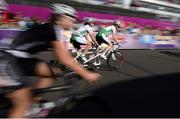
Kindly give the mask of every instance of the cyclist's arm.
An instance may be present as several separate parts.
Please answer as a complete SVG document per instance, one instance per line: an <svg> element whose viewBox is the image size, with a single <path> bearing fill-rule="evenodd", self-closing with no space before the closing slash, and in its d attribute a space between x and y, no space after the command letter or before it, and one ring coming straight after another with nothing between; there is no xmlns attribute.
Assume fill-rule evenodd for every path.
<svg viewBox="0 0 180 119"><path fill-rule="evenodd" d="M119 40L118 42L117 35L117 31L114 26L113 28L112 26L112 37L114 41L118 44Z"/></svg>
<svg viewBox="0 0 180 119"><path fill-rule="evenodd" d="M117 43L119 43L118 39L117 38L117 34L113 33L112 36L113 40Z"/></svg>
<svg viewBox="0 0 180 119"><path fill-rule="evenodd" d="M86 27L88 31L88 34L93 42L97 45L98 45L98 44L95 38L93 29L91 28L93 27Z"/></svg>
<svg viewBox="0 0 180 119"><path fill-rule="evenodd" d="M88 78L86 76L87 73L90 73L88 71L81 67L73 61L73 58L70 54L68 50L64 47L64 43L61 41L52 41L52 46L53 44L55 54L60 62L62 63L76 72L84 78Z"/></svg>
<svg viewBox="0 0 180 119"><path fill-rule="evenodd" d="M90 31L89 35L94 43L97 45L98 45L98 44L92 31L91 33Z"/></svg>
<svg viewBox="0 0 180 119"><path fill-rule="evenodd" d="M85 37L88 42L91 42L92 41L90 35L88 33Z"/></svg>

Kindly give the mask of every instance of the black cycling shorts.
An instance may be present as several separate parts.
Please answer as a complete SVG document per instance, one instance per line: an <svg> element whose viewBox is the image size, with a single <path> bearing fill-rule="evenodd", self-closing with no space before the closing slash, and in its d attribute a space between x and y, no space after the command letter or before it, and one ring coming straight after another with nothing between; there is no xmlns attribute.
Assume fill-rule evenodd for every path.
<svg viewBox="0 0 180 119"><path fill-rule="evenodd" d="M96 40L99 45L102 45L100 44L104 43L108 45L110 44L102 38L104 37L102 37L98 35L96 35Z"/></svg>
<svg viewBox="0 0 180 119"><path fill-rule="evenodd" d="M32 86L32 82L30 78L26 77L29 76L37 76L37 74L35 72L36 65L41 62L42 64L43 61L36 58L22 58L16 57L4 51L0 51L0 82L3 87L13 86L30 87ZM40 78L36 78L37 81Z"/></svg>
<svg viewBox="0 0 180 119"><path fill-rule="evenodd" d="M88 44L84 44L80 43L73 39L73 38L72 36L70 40L74 48L78 50L81 49L81 45L86 45Z"/></svg>
<svg viewBox="0 0 180 119"><path fill-rule="evenodd" d="M20 68L23 74L27 76L36 76L36 74L35 70L38 63L40 63L45 62L41 60L36 58L17 58L17 64Z"/></svg>

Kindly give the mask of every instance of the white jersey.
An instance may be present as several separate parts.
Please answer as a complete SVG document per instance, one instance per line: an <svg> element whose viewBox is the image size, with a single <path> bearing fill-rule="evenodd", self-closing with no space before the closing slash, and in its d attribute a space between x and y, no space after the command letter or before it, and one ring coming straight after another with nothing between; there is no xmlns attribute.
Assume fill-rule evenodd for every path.
<svg viewBox="0 0 180 119"><path fill-rule="evenodd" d="M73 32L73 36L74 35L77 37L82 37L80 38L84 37L88 34L93 32L93 28L91 26L87 25L83 26L80 27L80 28Z"/></svg>

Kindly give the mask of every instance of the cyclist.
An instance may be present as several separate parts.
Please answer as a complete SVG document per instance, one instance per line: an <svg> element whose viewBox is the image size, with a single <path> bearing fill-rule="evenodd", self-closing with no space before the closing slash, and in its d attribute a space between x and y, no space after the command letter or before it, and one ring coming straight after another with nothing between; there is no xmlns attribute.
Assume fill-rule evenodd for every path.
<svg viewBox="0 0 180 119"><path fill-rule="evenodd" d="M91 18L87 18L85 21L84 25L82 26L72 33L72 35L70 41L73 45L75 49L77 49L79 55L81 55L81 57L84 61L88 61L87 60L85 56L86 52L91 48L93 43L96 45L98 45L97 41L96 40L94 35L93 28L92 28L94 25L94 20ZM82 51L81 46L82 45L86 45L86 47L84 51Z"/></svg>
<svg viewBox="0 0 180 119"><path fill-rule="evenodd" d="M119 20L115 20L113 23L113 24L114 25L108 26L102 29L97 33L96 38L97 41L100 46L103 42L104 43L108 45L107 46L103 52L101 56L102 58L107 59L106 54L112 47L111 39L115 41L117 44L118 42L116 35L117 31L117 30L121 28L121 22Z"/></svg>
<svg viewBox="0 0 180 119"><path fill-rule="evenodd" d="M33 99L31 95L31 88L43 88L51 86L53 82L53 72L49 66L42 60L36 58L31 55L47 50L50 47L52 47L54 52L56 55L58 60L65 65L69 67L83 77L86 81L97 81L101 76L97 73L93 73L88 71L74 62L73 59L67 49L66 50L63 41L64 39L63 30L67 30L73 27L76 17L76 13L75 9L69 6L61 4L52 4L52 14L50 23L46 23L38 25L33 26L28 30L21 33L14 39L12 41L10 45L9 49L0 49L0 85L2 89L11 88L14 90L6 95L13 102L13 106L9 114L9 118L16 117L16 118L25 117L25 113L30 107L32 105ZM32 75L40 77L33 84L27 78L23 77L28 75Z"/></svg>

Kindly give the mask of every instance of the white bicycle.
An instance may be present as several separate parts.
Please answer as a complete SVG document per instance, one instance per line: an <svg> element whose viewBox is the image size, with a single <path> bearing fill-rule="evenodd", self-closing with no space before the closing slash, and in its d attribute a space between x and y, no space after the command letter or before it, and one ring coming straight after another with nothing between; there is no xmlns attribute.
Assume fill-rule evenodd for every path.
<svg viewBox="0 0 180 119"><path fill-rule="evenodd" d="M81 55L77 55L77 53L74 59L76 61L80 63L86 67L91 67L96 70L98 69L102 69L102 68L106 67L110 70L114 70L119 69L122 65L124 61L124 53L121 49L120 51L121 44L112 42L113 46L106 54L107 60L103 59L101 56L103 52L105 49L106 48L98 47L93 47L90 51L86 53L87 59L87 61L83 61L81 58Z"/></svg>

